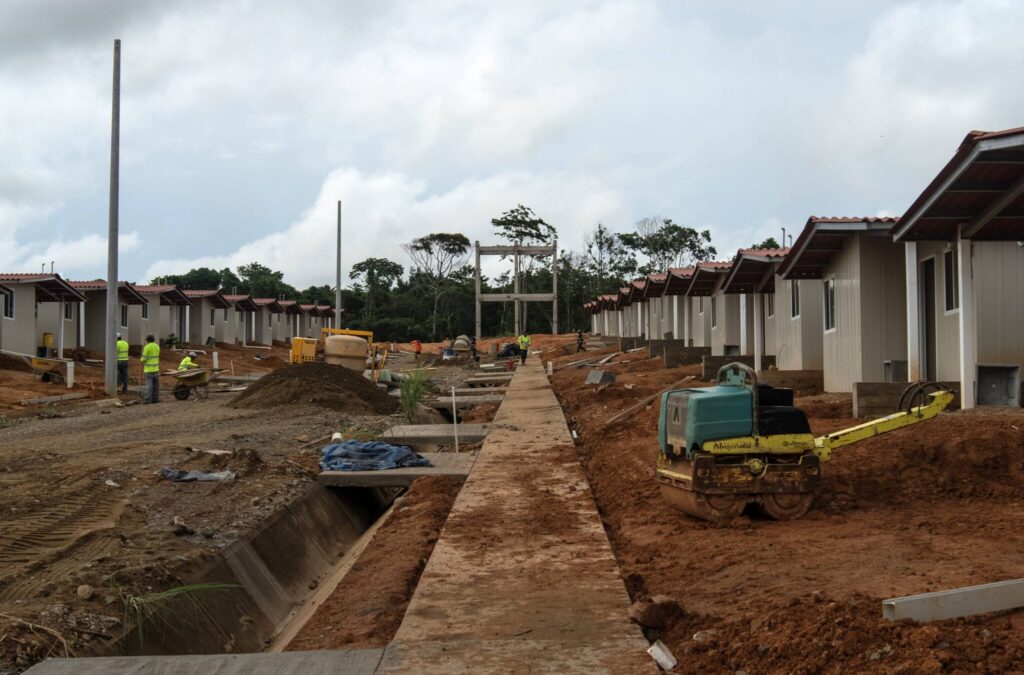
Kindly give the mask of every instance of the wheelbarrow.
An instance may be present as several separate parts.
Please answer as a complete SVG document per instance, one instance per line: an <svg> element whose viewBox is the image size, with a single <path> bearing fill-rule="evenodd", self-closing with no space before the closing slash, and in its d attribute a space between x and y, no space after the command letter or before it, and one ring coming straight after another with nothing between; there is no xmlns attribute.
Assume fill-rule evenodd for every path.
<svg viewBox="0 0 1024 675"><path fill-rule="evenodd" d="M208 399L208 385L210 381L221 369L193 369L181 371L173 371L169 374L178 381L171 392L175 399L182 401L187 400L194 390L197 399Z"/></svg>

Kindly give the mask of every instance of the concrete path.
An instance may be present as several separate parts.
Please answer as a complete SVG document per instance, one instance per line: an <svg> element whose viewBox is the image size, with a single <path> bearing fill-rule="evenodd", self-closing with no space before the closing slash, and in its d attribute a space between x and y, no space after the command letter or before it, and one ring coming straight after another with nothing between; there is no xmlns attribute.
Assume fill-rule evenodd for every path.
<svg viewBox="0 0 1024 675"><path fill-rule="evenodd" d="M640 631L627 620L628 598L561 410L537 358L517 370L469 476L456 501L392 644L387 648L378 672L395 673L452 672L530 672L631 673L656 671Z"/></svg>
<svg viewBox="0 0 1024 675"><path fill-rule="evenodd" d="M381 434L380 439L385 442L398 445L437 444L453 444L456 432L452 424L423 424L419 425L395 425ZM457 431L460 442L468 443L479 442L485 439L490 429L490 424L459 424Z"/></svg>

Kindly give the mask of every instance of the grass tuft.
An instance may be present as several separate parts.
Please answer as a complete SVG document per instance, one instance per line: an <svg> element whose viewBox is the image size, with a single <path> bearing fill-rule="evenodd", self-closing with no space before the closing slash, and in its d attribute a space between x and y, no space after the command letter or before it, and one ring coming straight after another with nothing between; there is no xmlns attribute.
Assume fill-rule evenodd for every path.
<svg viewBox="0 0 1024 675"><path fill-rule="evenodd" d="M402 413L409 422L414 422L417 412L418 406L425 396L427 389L428 376L426 371L422 369L418 369L408 373L409 378L401 383L400 392L400 401Z"/></svg>

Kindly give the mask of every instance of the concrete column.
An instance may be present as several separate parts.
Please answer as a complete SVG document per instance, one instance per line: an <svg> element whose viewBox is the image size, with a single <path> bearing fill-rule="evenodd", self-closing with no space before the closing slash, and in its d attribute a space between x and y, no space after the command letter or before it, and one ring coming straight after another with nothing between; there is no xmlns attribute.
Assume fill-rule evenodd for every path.
<svg viewBox="0 0 1024 675"><path fill-rule="evenodd" d="M77 310L78 346L83 348L85 344L85 325L84 302L79 302Z"/></svg>
<svg viewBox="0 0 1024 675"><path fill-rule="evenodd" d="M754 343L753 347L754 351L754 368L757 373L761 372L762 368L762 361L765 343L764 336L763 307L763 295L759 293L753 295L753 301Z"/></svg>
<svg viewBox="0 0 1024 675"><path fill-rule="evenodd" d="M963 224L958 237L958 251L960 305L959 324L960 352L960 385L961 408L968 409L976 406L977 335L976 305L974 293L972 242L962 237Z"/></svg>
<svg viewBox="0 0 1024 675"><path fill-rule="evenodd" d="M739 311L740 317L739 321L740 335L740 355L748 355L751 353L748 335L747 314L747 302L748 294L741 293L739 299Z"/></svg>
<svg viewBox="0 0 1024 675"><path fill-rule="evenodd" d="M643 303L637 302L639 303L634 303L636 308L636 317L637 337L642 337L644 334L644 313L645 308Z"/></svg>
<svg viewBox="0 0 1024 675"><path fill-rule="evenodd" d="M184 336L179 336L181 342L190 342L191 337L190 334L190 323L191 307L185 306L185 321Z"/></svg>
<svg viewBox="0 0 1024 675"><path fill-rule="evenodd" d="M481 331L482 325L482 312L480 296L481 294L481 258L479 241L474 241L475 259L475 336L478 342L482 339L482 335Z"/></svg>
<svg viewBox="0 0 1024 675"><path fill-rule="evenodd" d="M921 357L920 342L921 309L918 285L918 277L919 267L917 257L917 242L906 242L905 249L906 301L908 378L910 382L920 381L923 370Z"/></svg>
<svg viewBox="0 0 1024 675"><path fill-rule="evenodd" d="M681 339L684 337L683 324L682 318L680 314L680 295L672 296L673 310L673 339Z"/></svg>
<svg viewBox="0 0 1024 675"><path fill-rule="evenodd" d="M58 337L57 358L63 358L64 344L64 327L65 321L64 310L66 302L65 300L61 300L58 307L59 317L58 316L59 324Z"/></svg>
<svg viewBox="0 0 1024 675"><path fill-rule="evenodd" d="M623 316L623 310L619 308L616 312L616 327L617 325L616 334L617 337L624 337L623 330L624 325Z"/></svg>

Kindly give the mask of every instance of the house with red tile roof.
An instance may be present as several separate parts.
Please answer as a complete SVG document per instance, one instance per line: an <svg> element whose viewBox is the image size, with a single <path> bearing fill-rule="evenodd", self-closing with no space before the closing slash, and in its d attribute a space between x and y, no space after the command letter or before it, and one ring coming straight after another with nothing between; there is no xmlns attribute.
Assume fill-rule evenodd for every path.
<svg viewBox="0 0 1024 675"><path fill-rule="evenodd" d="M83 346L97 352L105 351L106 333L106 302L107 284L103 278L85 281L72 281L68 283L85 296L86 300L82 309ZM141 345L143 341L131 342L132 315L131 307L138 308L147 304L147 300L128 281L118 281L118 306L115 314L117 331L132 345Z"/></svg>
<svg viewBox="0 0 1024 675"><path fill-rule="evenodd" d="M146 336L152 334L158 342L163 342L173 335L176 341L185 341L188 308L192 303L182 290L175 285L164 284L156 285L135 285L134 289L146 300L146 305L129 305L129 330L127 339L130 344L144 344Z"/></svg>
<svg viewBox="0 0 1024 675"><path fill-rule="evenodd" d="M24 354L54 356L63 348L77 346L80 333L81 305L87 298L59 275L54 273L0 273L0 350ZM52 346L44 347L48 339Z"/></svg>
<svg viewBox="0 0 1024 675"><path fill-rule="evenodd" d="M275 298L252 298L253 302L257 309L254 315L253 334L252 340L253 344L271 345L274 339L275 326L281 323L284 309Z"/></svg>
<svg viewBox="0 0 1024 675"><path fill-rule="evenodd" d="M217 342L218 335L224 337L224 324L226 320L225 315L230 315L231 305L220 291L215 289L207 290L185 290L184 292L191 302L187 316L187 322L188 343L195 345L210 345Z"/></svg>

